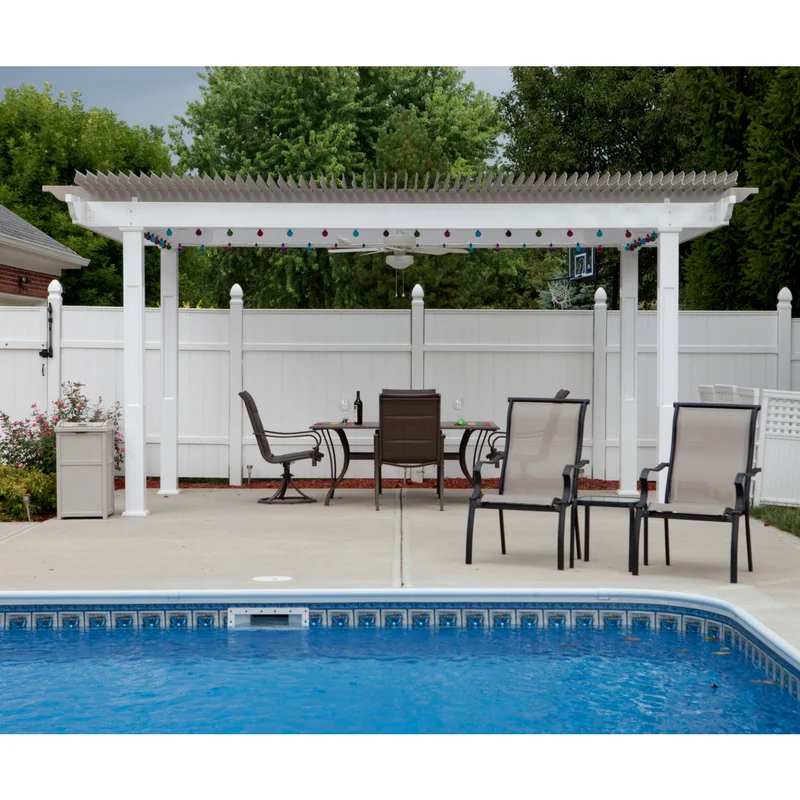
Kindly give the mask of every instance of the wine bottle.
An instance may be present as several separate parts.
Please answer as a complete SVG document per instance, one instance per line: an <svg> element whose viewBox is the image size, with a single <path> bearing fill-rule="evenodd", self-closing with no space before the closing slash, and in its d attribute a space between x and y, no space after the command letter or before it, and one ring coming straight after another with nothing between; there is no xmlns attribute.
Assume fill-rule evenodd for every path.
<svg viewBox="0 0 800 800"><path fill-rule="evenodd" d="M355 413L356 418L355 423L357 425L361 425L363 421L363 404L360 398L360 391L357 391L355 400L353 406Z"/></svg>

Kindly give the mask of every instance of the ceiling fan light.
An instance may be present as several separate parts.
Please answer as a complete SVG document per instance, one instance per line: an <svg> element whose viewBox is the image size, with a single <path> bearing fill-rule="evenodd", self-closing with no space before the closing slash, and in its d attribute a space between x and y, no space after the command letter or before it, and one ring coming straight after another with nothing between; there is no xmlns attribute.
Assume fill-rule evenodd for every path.
<svg viewBox="0 0 800 800"><path fill-rule="evenodd" d="M401 270L405 269L413 264L414 260L413 256L409 255L390 255L386 257L386 264L397 270Z"/></svg>

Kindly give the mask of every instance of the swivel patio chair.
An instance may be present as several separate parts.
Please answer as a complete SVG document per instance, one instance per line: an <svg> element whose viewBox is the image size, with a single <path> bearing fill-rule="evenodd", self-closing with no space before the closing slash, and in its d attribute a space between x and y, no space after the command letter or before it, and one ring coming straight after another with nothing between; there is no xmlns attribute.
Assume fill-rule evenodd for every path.
<svg viewBox="0 0 800 800"><path fill-rule="evenodd" d="M283 465L283 472L280 486L271 497L258 499L259 503L269 504L278 502L290 504L316 502L316 498L311 497L300 490L294 482L294 477L290 471L290 465L295 462L310 459L313 467L325 456L320 452L321 436L314 431L286 432L278 432L265 430L255 403L249 392L243 391L238 394L242 399L248 413L261 456L267 463ZM307 437L314 440L315 444L311 449L278 455L274 454L270 448L269 439L298 438ZM299 496L285 496L290 485Z"/></svg>
<svg viewBox="0 0 800 800"><path fill-rule="evenodd" d="M499 513L501 552L506 555L504 512L509 510L546 511L558 513L557 544L557 568L564 570L564 539L566 514L570 508L574 516L579 470L590 462L581 459L585 415L590 400L545 398L513 398L509 400L505 450L487 461L475 465L473 476L473 493L469 501L466 541L466 563L471 565L475 511L479 508L497 509ZM495 463L499 460L503 461L498 494L483 494L481 468L484 463ZM574 567L575 537L570 535L570 567Z"/></svg>
<svg viewBox="0 0 800 800"><path fill-rule="evenodd" d="M645 555L647 551L647 527L649 518L662 518L664 522L666 565L670 564L669 541L669 521L675 519L724 522L731 525L730 579L733 584L738 582L738 534L740 517L744 516L748 569L753 570L749 512L750 483L760 469L753 467L756 425L760 406L711 403L675 403L670 460L655 467L642 470L640 478L640 498L637 503L634 530L629 549L629 567L634 575L638 575L640 530L643 519L645 526ZM650 502L648 495L648 478L651 472L656 472L668 469L664 503Z"/></svg>
<svg viewBox="0 0 800 800"><path fill-rule="evenodd" d="M441 396L433 390L384 390L379 397L379 426L374 435L374 470L375 506L378 511L382 488L382 464L405 467L437 466L437 491L441 511L443 509L444 461L444 435L441 430Z"/></svg>

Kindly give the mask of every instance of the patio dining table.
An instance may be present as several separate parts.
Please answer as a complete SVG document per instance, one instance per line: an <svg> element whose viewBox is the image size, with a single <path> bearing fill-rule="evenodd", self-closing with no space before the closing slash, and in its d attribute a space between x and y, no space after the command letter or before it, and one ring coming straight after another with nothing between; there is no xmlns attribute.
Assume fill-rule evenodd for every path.
<svg viewBox="0 0 800 800"><path fill-rule="evenodd" d="M326 496L325 505L329 505L337 487L346 474L352 460L365 460L374 461L374 451L352 451L347 434L367 430L378 430L379 422L365 422L360 425L350 422L318 422L310 426L311 430L319 431L327 447L331 469L331 486ZM472 486L472 469L479 459L480 453L487 441L489 435L500 429L496 423L487 421L442 421L441 430L457 430L462 432L458 451L445 451L445 461L458 461L463 474ZM341 469L337 472L338 463L332 436L333 432L337 434L342 448L342 460ZM477 433L472 452L471 465L468 461L467 454L470 440Z"/></svg>

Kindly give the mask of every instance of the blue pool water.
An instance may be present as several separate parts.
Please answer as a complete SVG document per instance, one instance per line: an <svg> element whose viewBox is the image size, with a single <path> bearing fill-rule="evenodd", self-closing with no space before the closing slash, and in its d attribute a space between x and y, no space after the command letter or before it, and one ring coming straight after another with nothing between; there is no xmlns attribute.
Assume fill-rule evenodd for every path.
<svg viewBox="0 0 800 800"><path fill-rule="evenodd" d="M737 654L694 635L580 631L542 633L514 630L495 631L331 630L307 631L162 631L0 632L0 733L756 733L800 733L800 706Z"/></svg>

